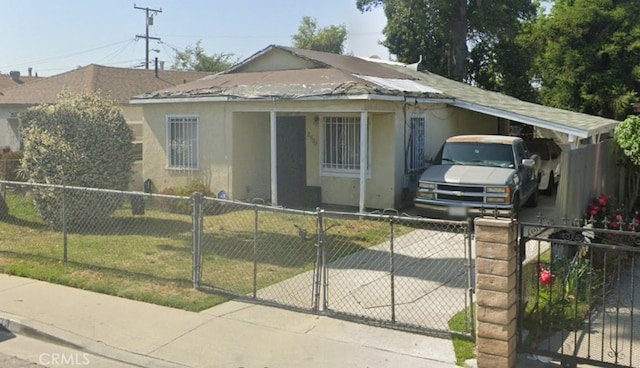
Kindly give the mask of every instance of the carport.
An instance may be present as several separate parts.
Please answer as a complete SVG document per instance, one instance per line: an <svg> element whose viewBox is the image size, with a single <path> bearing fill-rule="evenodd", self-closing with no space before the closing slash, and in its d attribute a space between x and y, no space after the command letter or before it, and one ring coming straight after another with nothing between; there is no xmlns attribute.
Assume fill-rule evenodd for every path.
<svg viewBox="0 0 640 368"><path fill-rule="evenodd" d="M512 134L511 126L521 124L532 127L534 136L552 138L563 148L561 178L555 200L554 220L571 219L581 217L589 200L599 193L606 192L615 196L621 195L619 171L616 166L613 151L614 143L612 139L615 127L620 123L619 121L532 103L498 93L484 90L430 73L412 71L405 68L404 72L414 77L423 84L454 98L448 104L458 108L496 117L498 121L496 132L507 135Z"/></svg>

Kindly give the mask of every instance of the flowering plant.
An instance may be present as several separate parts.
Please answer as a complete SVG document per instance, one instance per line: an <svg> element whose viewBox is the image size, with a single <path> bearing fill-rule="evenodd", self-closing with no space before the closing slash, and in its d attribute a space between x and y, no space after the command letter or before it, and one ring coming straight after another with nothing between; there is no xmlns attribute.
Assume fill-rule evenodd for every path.
<svg viewBox="0 0 640 368"><path fill-rule="evenodd" d="M538 264L538 277L540 284L544 286L548 286L551 285L552 281L553 275L550 270L545 269L543 265L542 264Z"/></svg>
<svg viewBox="0 0 640 368"><path fill-rule="evenodd" d="M585 218L589 223L593 224L593 227L617 230L636 230L640 225L640 211L635 211L633 218L629 220L625 219L625 212L623 206L616 201L612 196L602 193L601 195L591 200L587 207Z"/></svg>

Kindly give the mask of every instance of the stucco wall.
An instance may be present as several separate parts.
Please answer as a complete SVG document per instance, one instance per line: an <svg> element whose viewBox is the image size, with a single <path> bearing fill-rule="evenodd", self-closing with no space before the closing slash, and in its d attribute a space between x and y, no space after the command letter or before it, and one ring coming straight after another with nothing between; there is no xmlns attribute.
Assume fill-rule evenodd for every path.
<svg viewBox="0 0 640 368"><path fill-rule="evenodd" d="M11 105L0 106L0 148L9 147L11 151L17 151L20 147L20 137L18 129L18 123L16 115L18 113L25 110L25 108L21 106Z"/></svg>
<svg viewBox="0 0 640 368"><path fill-rule="evenodd" d="M231 134L230 130L225 122L230 119L224 107L218 104L190 103L192 104L171 104L144 106L143 153L144 160L143 171L143 179L151 178L153 190L157 192L169 187L182 186L193 180L200 180L216 192L222 189L228 189L230 184L227 166L230 162L230 147L227 143L231 141ZM199 168L191 170L179 170L167 169L167 155L166 151L167 137L167 118L171 115L187 115L199 117Z"/></svg>
<svg viewBox="0 0 640 368"><path fill-rule="evenodd" d="M232 134L233 138L232 152L232 160L233 166L229 172L233 176L229 179L232 184L228 191L232 198L240 200L250 200L254 198L269 199L271 190L270 173L271 168L270 159L270 113L258 112L251 113L239 112L232 114L233 122ZM203 160L208 159L203 156Z"/></svg>
<svg viewBox="0 0 640 368"><path fill-rule="evenodd" d="M444 140L450 136L458 134L484 134L497 132L497 119L492 117L442 105L426 104L416 106L408 104L405 112L402 102L378 101L279 101L269 102L226 102L153 104L144 105L144 162L143 178L152 178L156 191L171 186L184 185L194 179L201 179L215 192L224 189L233 199L250 200L254 198L271 199L270 136L270 110L275 110L279 116L305 116L305 156L307 186L321 186L322 202L326 204L359 206L359 177L340 177L323 174L321 168L322 130L322 115L360 117L360 111L369 110L371 166L366 182L365 206L369 208L400 208L402 204L401 197L404 181L405 118L417 110L426 116L427 155L434 156ZM197 115L200 119L199 170L188 171L166 170L166 115Z"/></svg>

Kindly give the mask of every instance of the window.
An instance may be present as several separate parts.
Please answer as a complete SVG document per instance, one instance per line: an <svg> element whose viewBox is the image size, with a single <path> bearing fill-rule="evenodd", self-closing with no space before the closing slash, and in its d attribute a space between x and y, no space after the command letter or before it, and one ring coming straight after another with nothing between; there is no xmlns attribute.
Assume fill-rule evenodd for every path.
<svg viewBox="0 0 640 368"><path fill-rule="evenodd" d="M418 171L424 168L426 164L424 160L426 152L426 118L423 116L415 116L410 118L410 135L406 153L409 172Z"/></svg>
<svg viewBox="0 0 640 368"><path fill-rule="evenodd" d="M323 137L322 168L323 173L344 174L356 176L359 172L360 168L360 144L361 126L359 117L331 117L327 116L322 119Z"/></svg>
<svg viewBox="0 0 640 368"><path fill-rule="evenodd" d="M171 116L167 118L167 152L168 168L173 169L198 169L198 117L194 116Z"/></svg>

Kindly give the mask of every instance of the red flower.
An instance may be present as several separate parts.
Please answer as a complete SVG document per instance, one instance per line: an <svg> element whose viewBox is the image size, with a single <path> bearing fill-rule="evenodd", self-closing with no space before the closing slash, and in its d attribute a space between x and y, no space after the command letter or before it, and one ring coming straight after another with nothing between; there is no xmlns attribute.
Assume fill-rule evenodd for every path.
<svg viewBox="0 0 640 368"><path fill-rule="evenodd" d="M619 223L615 221L612 221L609 225L611 229L619 229Z"/></svg>
<svg viewBox="0 0 640 368"><path fill-rule="evenodd" d="M552 279L553 275L552 275L551 271L545 269L544 267L540 266L539 269L539 279L540 283L544 286L547 286L551 284Z"/></svg>
<svg viewBox="0 0 640 368"><path fill-rule="evenodd" d="M588 210L588 214L593 217L597 216L599 212L599 207L596 205L593 204L589 206Z"/></svg>
<svg viewBox="0 0 640 368"><path fill-rule="evenodd" d="M598 203L602 206L606 206L608 204L609 198L606 194L603 193L598 199Z"/></svg>

